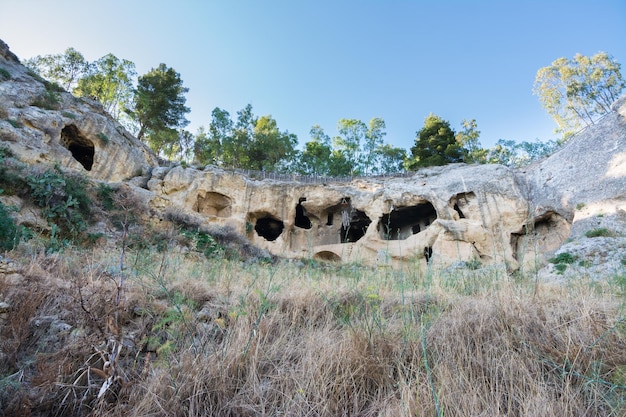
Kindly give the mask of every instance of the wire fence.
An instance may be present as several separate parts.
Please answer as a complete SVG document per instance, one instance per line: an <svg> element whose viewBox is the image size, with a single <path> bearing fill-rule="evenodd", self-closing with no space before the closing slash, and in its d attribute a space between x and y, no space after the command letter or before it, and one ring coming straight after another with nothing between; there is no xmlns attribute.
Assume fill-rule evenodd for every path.
<svg viewBox="0 0 626 417"><path fill-rule="evenodd" d="M355 176L335 176L305 175L290 173L282 173L244 169L232 168L221 168L226 171L240 174L254 180L265 180L288 181L298 182L308 184L346 183L359 179L383 179L400 177L400 178L413 176L416 172L404 172L381 175Z"/></svg>

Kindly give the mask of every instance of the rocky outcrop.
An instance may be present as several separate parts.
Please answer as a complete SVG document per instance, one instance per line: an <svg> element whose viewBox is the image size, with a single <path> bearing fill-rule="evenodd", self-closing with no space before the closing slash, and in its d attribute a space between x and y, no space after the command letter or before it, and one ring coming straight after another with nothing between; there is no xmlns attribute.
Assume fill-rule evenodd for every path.
<svg viewBox="0 0 626 417"><path fill-rule="evenodd" d="M614 103L611 111L595 124L590 126L566 142L564 146L549 157L524 169L529 186L529 198L540 206L546 207L559 200L568 205L576 208L572 232L573 237L580 237L588 230L600 227L619 228L622 223L612 224L626 216L626 95Z"/></svg>
<svg viewBox="0 0 626 417"><path fill-rule="evenodd" d="M9 51L7 45L0 41L0 126L0 139L3 145L9 147L12 153L25 163L33 164L50 163L79 171L92 178L107 181L119 181L148 173L157 163L157 159L147 148L107 114L98 103L88 99L77 98L41 80L20 64L16 56Z"/></svg>
<svg viewBox="0 0 626 417"><path fill-rule="evenodd" d="M171 206L203 215L207 222L232 226L247 236L251 241L275 254L292 257L311 257L323 260L357 262L373 265L406 266L420 271L432 266L442 267L461 262L478 262L482 264L505 264L512 270L541 258L544 253L556 250L568 236L572 212L567 206L553 204L548 207L536 207L528 200L528 187L523 176L503 166L459 164L421 170L411 176L381 179L359 179L348 183L326 184L307 184L290 181L254 180L243 175L214 168L200 170L178 167L157 173L148 184L150 191L159 196L158 205Z"/></svg>

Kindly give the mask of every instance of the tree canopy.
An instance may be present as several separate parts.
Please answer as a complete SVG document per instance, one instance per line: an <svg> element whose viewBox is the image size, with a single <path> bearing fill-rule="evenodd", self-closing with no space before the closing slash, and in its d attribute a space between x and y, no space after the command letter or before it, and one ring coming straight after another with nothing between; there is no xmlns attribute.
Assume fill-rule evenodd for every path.
<svg viewBox="0 0 626 417"><path fill-rule="evenodd" d="M431 113L425 120L423 128L416 133L415 145L411 148L412 158L407 164L409 169L412 170L422 167L441 165L463 161L463 150L462 146L457 140L456 133L450 126L449 122Z"/></svg>
<svg viewBox="0 0 626 417"><path fill-rule="evenodd" d="M73 48L67 48L63 54L57 54L41 56L37 56L24 62L25 66L34 71L47 80L56 83L68 91L72 91L76 87L79 80L88 73L89 64L81 53Z"/></svg>
<svg viewBox="0 0 626 417"><path fill-rule="evenodd" d="M572 60L565 58L558 58L549 66L539 69L536 75L533 91L549 114L553 117L558 126L558 132L562 133L564 140L583 127L594 124L597 119L610 111L610 106L619 96L626 84L620 72L620 64L603 51L591 57L576 54Z"/></svg>
<svg viewBox="0 0 626 417"><path fill-rule="evenodd" d="M189 123L185 116L190 110L185 104L186 100L184 94L188 92L188 88L184 87L179 74L173 69L162 63L154 69L138 78L137 87L134 92L134 108L131 112L139 126L138 139L143 140L147 137L147 142L157 153L165 146L174 141L178 141L179 136L177 130L185 127Z"/></svg>

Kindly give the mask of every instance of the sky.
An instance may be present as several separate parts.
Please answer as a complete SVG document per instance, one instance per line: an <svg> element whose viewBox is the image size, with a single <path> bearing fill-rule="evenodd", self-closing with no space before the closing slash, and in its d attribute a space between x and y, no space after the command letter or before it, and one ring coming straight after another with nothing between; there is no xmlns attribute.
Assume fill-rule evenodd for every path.
<svg viewBox="0 0 626 417"><path fill-rule="evenodd" d="M200 126L208 127L215 106L228 111L236 121L236 113L250 103L256 116L272 115L281 130L297 134L301 146L310 139L309 130L317 124L331 137L337 134L337 123L342 118L368 121L378 116L386 122L385 142L408 150L431 112L449 122L454 131L459 131L463 120L476 119L482 146L491 147L500 139L519 141L556 140L555 123L532 92L536 72L561 57L573 58L576 53L589 56L604 51L626 66L626 0L517 0L441 0L435 1L375 0L176 0L0 0L0 37L21 60L43 55L62 53L71 46L92 62L109 53L134 62L139 76L163 63L177 71L188 90L186 105L191 108L187 130L195 134Z"/></svg>

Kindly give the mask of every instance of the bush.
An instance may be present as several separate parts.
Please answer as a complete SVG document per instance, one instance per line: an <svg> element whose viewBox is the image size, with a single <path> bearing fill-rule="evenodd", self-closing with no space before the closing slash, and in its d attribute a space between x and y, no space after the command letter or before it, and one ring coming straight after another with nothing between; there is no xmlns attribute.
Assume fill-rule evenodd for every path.
<svg viewBox="0 0 626 417"><path fill-rule="evenodd" d="M585 233L585 236L589 238L602 237L613 237L615 236L614 232L613 232L606 228L598 228L596 229L590 230Z"/></svg>
<svg viewBox="0 0 626 417"><path fill-rule="evenodd" d="M26 176L26 179L32 200L42 209L42 214L50 225L54 226L51 233L51 238L63 240L68 238L74 241L87 228L86 217L89 213L90 200L85 189L86 181L77 176L66 176L57 169L56 171L48 171L38 174Z"/></svg>
<svg viewBox="0 0 626 417"><path fill-rule="evenodd" d="M550 263L557 264L572 264L577 259L573 255L567 252L564 252L559 254L555 257L551 259L550 258Z"/></svg>
<svg viewBox="0 0 626 417"><path fill-rule="evenodd" d="M0 67L0 81L5 81L11 79L11 75L10 75L9 71L4 68Z"/></svg>
<svg viewBox="0 0 626 417"><path fill-rule="evenodd" d="M0 202L0 250L13 250L18 244L21 236L20 229L15 223L12 217L9 215L10 209Z"/></svg>

